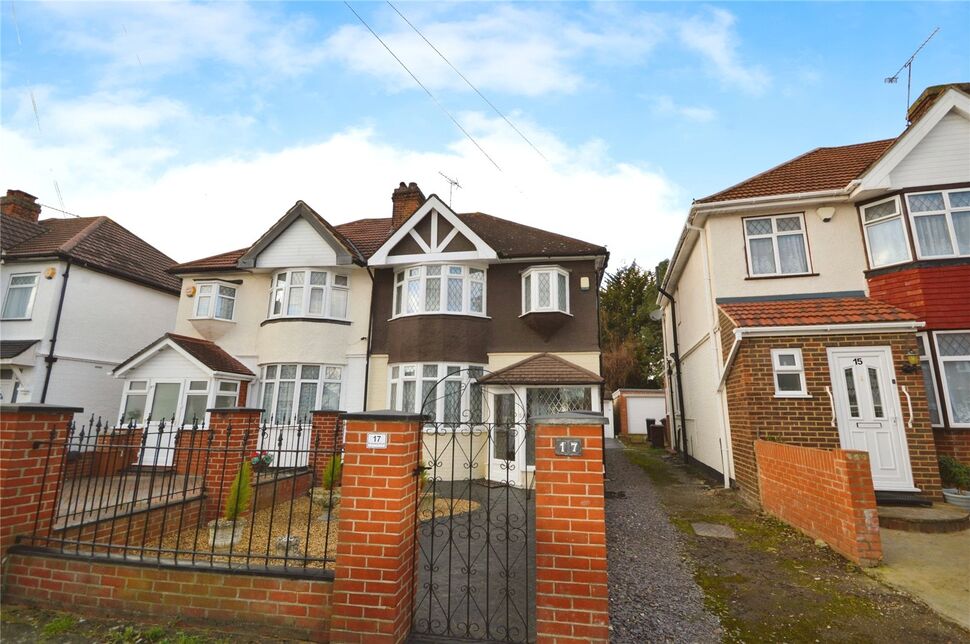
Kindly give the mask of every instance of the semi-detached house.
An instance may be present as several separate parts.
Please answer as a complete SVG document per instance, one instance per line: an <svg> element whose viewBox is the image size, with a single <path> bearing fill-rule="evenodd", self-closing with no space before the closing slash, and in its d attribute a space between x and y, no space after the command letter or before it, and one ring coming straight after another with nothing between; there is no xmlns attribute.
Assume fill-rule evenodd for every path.
<svg viewBox="0 0 970 644"><path fill-rule="evenodd" d="M868 450L876 493L940 495L936 455L946 453L970 463L970 84L929 87L910 108L910 125L897 138L839 147L819 148L694 203L662 286L674 299L663 297L666 354L674 357L667 390L676 443L755 502L758 495L754 440L761 438L814 447Z"/></svg>

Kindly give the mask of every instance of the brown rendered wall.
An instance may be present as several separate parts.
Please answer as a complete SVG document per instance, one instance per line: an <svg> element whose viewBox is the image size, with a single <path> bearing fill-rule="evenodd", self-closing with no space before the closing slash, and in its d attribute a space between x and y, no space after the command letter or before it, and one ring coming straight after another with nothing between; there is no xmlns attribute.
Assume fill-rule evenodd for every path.
<svg viewBox="0 0 970 644"><path fill-rule="evenodd" d="M593 260L562 262L551 260L532 264L516 263L490 265L487 272L487 319L468 316L437 315L408 317L392 320L394 269L380 269L376 270L373 295L375 324L372 333L372 353L389 355L389 362L452 360L484 363L489 352L536 352L599 351L596 284L596 272ZM547 341L521 319L521 272L530 266L554 264L570 271L570 316ZM590 290L580 291L580 278L586 276L590 281Z"/></svg>
<svg viewBox="0 0 970 644"><path fill-rule="evenodd" d="M911 333L874 334L749 338L743 340L727 381L727 393L736 482L746 501L757 505L759 497L758 478L753 442L760 438L794 445L824 449L841 448L838 429L831 426L832 410L825 388L831 385L827 347L891 346L898 384L906 387L912 397L913 427L905 429L915 485L928 497L941 497L936 451L921 373L905 374L898 369L906 353L916 349L915 335ZM775 398L770 353L771 348L795 348L802 349L809 398ZM723 342L733 342L733 334L722 333ZM731 324L722 315L722 329L731 329ZM902 400L904 417L908 410Z"/></svg>

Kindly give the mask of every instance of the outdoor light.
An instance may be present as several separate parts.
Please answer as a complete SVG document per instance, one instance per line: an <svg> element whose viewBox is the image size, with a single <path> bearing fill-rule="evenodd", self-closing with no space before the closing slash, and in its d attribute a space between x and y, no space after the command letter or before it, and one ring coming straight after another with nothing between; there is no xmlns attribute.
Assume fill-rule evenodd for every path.
<svg viewBox="0 0 970 644"><path fill-rule="evenodd" d="M195 295L197 290L195 286L190 286L186 288L185 292L186 296L191 298Z"/></svg>
<svg viewBox="0 0 970 644"><path fill-rule="evenodd" d="M56 268L52 267L48 267L44 272L45 278L49 280L54 278L56 276L57 272Z"/></svg>
<svg viewBox="0 0 970 644"><path fill-rule="evenodd" d="M901 369L905 373L917 373L920 369L920 356L916 352L910 351L905 356L906 362Z"/></svg>

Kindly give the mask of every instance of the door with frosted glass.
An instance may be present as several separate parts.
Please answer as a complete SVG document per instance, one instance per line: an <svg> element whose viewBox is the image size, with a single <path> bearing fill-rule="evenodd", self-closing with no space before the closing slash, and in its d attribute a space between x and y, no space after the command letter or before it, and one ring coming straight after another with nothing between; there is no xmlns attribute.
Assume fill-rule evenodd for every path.
<svg viewBox="0 0 970 644"><path fill-rule="evenodd" d="M518 485L522 482L524 446L524 427L516 417L516 396L512 393L492 393L492 423L491 430L489 480L505 482L511 485Z"/></svg>
<svg viewBox="0 0 970 644"><path fill-rule="evenodd" d="M154 382L150 392L149 419L144 428L145 434L143 448L140 453L139 464L143 466L160 467L170 467L174 459L174 449L177 426L173 421L178 415L182 384L181 382Z"/></svg>

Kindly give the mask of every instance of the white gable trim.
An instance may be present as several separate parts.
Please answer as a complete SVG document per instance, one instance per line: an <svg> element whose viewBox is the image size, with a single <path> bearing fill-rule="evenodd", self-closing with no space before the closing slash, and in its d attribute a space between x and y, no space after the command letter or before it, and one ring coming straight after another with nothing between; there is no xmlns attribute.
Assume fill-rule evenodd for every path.
<svg viewBox="0 0 970 644"><path fill-rule="evenodd" d="M970 97L958 90L951 88L945 92L927 112L901 136L899 140L870 168L860 177L856 193L868 190L891 189L891 173L952 109L970 120Z"/></svg>
<svg viewBox="0 0 970 644"><path fill-rule="evenodd" d="M368 263L369 266L389 266L422 262L456 260L497 260L497 253L473 231L445 204L435 195L431 195L419 209L373 254ZM440 217L444 217L453 227L453 231L437 244L436 250L432 250L429 246L414 230L418 223L432 211L437 212ZM390 251L406 236L411 236L423 249L427 249L426 254L418 255L390 256ZM453 253L441 252L459 232L474 245L476 250ZM433 239L437 237L437 224L432 220Z"/></svg>
<svg viewBox="0 0 970 644"><path fill-rule="evenodd" d="M194 357L177 344L170 338L166 337L161 339L147 349L140 355L136 358L113 372L113 376L117 378L128 371L144 363L161 351L166 348L171 348L191 363L197 368L211 377L217 373ZM241 377L246 380L246 377L241 374L235 374L236 377Z"/></svg>
<svg viewBox="0 0 970 644"><path fill-rule="evenodd" d="M335 252L337 265L348 265L353 263L354 256L351 250L347 248L336 237L315 211L302 201L298 201L293 207L251 246L249 250L238 259L237 266L241 268L256 268L259 255L272 245L278 237L285 233L294 222L302 218L319 234L321 239Z"/></svg>

